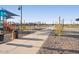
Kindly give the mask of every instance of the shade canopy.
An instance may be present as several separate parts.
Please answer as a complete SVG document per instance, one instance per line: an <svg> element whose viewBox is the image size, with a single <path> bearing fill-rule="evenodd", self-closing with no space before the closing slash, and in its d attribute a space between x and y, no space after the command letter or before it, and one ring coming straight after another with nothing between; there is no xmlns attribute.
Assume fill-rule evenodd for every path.
<svg viewBox="0 0 79 59"><path fill-rule="evenodd" d="M79 21L79 18L77 18L76 21Z"/></svg>
<svg viewBox="0 0 79 59"><path fill-rule="evenodd" d="M5 26L6 28L8 25L8 23L3 20L8 19L12 19L14 15L15 16L20 16L16 14L4 9L0 10L0 30L3 30Z"/></svg>
<svg viewBox="0 0 79 59"><path fill-rule="evenodd" d="M6 19L13 18L12 16L20 16L16 14L4 9L3 9L1 10L0 11L0 16L2 16L6 18Z"/></svg>

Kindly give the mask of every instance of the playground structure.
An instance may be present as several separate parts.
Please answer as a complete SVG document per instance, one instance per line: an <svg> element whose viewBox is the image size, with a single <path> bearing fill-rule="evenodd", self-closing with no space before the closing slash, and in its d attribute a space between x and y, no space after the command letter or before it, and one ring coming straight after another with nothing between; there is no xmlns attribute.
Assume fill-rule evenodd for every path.
<svg viewBox="0 0 79 59"><path fill-rule="evenodd" d="M4 29L7 31L13 31L11 30L16 29L16 23L13 22L13 23L5 21L4 22Z"/></svg>
<svg viewBox="0 0 79 59"><path fill-rule="evenodd" d="M19 16L15 14L2 8L2 10L0 10L0 30L11 31L16 28L16 24L15 23L11 23L6 20L14 17L12 16Z"/></svg>

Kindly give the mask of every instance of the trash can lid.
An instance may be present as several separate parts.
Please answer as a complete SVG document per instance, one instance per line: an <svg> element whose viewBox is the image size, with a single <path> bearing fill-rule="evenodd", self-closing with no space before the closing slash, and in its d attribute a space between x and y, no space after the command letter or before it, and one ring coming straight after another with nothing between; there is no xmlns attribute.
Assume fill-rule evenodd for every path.
<svg viewBox="0 0 79 59"><path fill-rule="evenodd" d="M18 32L18 30L16 29L11 32Z"/></svg>

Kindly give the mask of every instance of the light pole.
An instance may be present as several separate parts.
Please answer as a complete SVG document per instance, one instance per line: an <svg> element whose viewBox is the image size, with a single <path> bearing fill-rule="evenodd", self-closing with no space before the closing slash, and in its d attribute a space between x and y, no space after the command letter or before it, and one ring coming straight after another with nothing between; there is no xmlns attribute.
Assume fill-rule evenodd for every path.
<svg viewBox="0 0 79 59"><path fill-rule="evenodd" d="M21 31L22 29L22 4L21 6Z"/></svg>
<svg viewBox="0 0 79 59"><path fill-rule="evenodd" d="M20 9L20 15L21 19L20 17L20 23L21 27L20 30L22 30L22 5L20 5L18 9L19 11Z"/></svg>

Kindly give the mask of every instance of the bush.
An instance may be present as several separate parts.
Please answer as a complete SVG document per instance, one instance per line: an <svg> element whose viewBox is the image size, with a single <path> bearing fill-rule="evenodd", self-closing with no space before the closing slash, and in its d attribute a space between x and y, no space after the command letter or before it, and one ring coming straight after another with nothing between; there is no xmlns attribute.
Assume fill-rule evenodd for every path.
<svg viewBox="0 0 79 59"><path fill-rule="evenodd" d="M57 36L63 32L63 26L60 24L56 24L55 27L55 32L54 32L56 36Z"/></svg>

